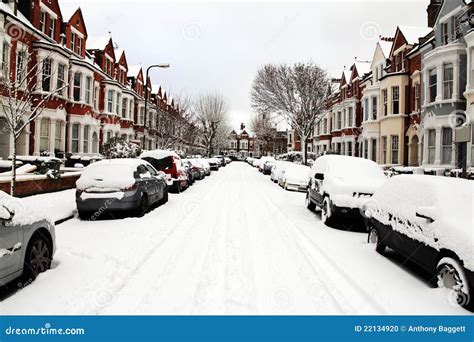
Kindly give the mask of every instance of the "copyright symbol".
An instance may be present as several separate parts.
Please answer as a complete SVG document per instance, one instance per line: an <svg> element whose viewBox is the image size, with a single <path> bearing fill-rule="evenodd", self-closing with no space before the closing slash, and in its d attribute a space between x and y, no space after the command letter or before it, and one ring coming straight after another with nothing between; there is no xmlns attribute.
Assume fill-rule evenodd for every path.
<svg viewBox="0 0 474 342"><path fill-rule="evenodd" d="M407 330L406 325L405 327L404 325L400 327L400 329L402 332L406 332Z"/></svg>

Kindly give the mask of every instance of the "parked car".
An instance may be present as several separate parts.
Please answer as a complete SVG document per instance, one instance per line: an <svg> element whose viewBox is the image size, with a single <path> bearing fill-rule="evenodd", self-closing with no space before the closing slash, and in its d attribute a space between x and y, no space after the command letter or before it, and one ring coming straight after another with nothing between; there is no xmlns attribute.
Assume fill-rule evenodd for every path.
<svg viewBox="0 0 474 342"><path fill-rule="evenodd" d="M224 159L226 163L226 164L230 164L232 161L232 159L228 157L224 157Z"/></svg>
<svg viewBox="0 0 474 342"><path fill-rule="evenodd" d="M192 186L197 179L199 179L199 172L196 173L192 168L193 167L191 162L190 161L186 159L182 159L182 163L187 175L188 179L188 185L191 186Z"/></svg>
<svg viewBox="0 0 474 342"><path fill-rule="evenodd" d="M225 167L227 163L226 164L225 157L221 155L217 155L215 156L213 157L217 159L218 159L221 167Z"/></svg>
<svg viewBox="0 0 474 342"><path fill-rule="evenodd" d="M199 162L199 159L190 159L189 162L191 164L191 168L196 180L201 180L205 178L206 174L205 168L204 168L203 164Z"/></svg>
<svg viewBox="0 0 474 342"><path fill-rule="evenodd" d="M211 168L209 163L206 159L202 158L198 158L193 160L201 166L202 166L205 172L205 176L209 176L211 173Z"/></svg>
<svg viewBox="0 0 474 342"><path fill-rule="evenodd" d="M310 168L307 166L293 163L289 163L285 168L280 179L279 185L283 187L286 190L292 190L306 192L308 187L309 179L309 174Z"/></svg>
<svg viewBox="0 0 474 342"><path fill-rule="evenodd" d="M278 183L278 181L281 176L284 169L290 162L278 160L279 161L276 161L271 171L271 176L270 178L273 182Z"/></svg>
<svg viewBox="0 0 474 342"><path fill-rule="evenodd" d="M147 209L156 204L165 204L168 200L168 190L164 173L156 170L151 164L144 160L138 159L111 159L100 161L87 166L76 183L76 203L80 219L88 219L103 212L116 212L131 211L137 216L143 215Z"/></svg>
<svg viewBox="0 0 474 342"><path fill-rule="evenodd" d="M368 241L374 244L377 252L383 254L388 247L404 257L437 277L437 285L452 290L458 303L471 311L474 309L474 224L474 215L473 211L474 199L474 187L472 181L468 180L426 175L400 175L392 178L375 192L366 211L367 216Z"/></svg>
<svg viewBox="0 0 474 342"><path fill-rule="evenodd" d="M260 158L258 163L257 166L259 171L262 172L263 172L264 166L267 161L272 161L276 160L272 157L269 157L265 156Z"/></svg>
<svg viewBox="0 0 474 342"><path fill-rule="evenodd" d="M169 191L175 193L179 193L189 187L187 174L182 164L182 160L175 152L166 150L153 150L144 152L141 154L140 158L149 162L157 171L161 171L165 173L168 186L169 186Z"/></svg>
<svg viewBox="0 0 474 342"><path fill-rule="evenodd" d="M209 163L210 167L211 170L218 171L220 166L220 163L218 159L214 158L208 158L205 160Z"/></svg>
<svg viewBox="0 0 474 342"><path fill-rule="evenodd" d="M270 175L274 166L275 166L276 162L275 160L269 160L267 161L266 161L263 167L263 169L262 171L264 175Z"/></svg>
<svg viewBox="0 0 474 342"><path fill-rule="evenodd" d="M324 223L329 225L334 222L337 218L346 217L361 217L361 210L367 198L371 197L375 191L387 181L382 169L373 161L357 157L334 155L324 155L315 160L310 172L310 180L306 200L306 205L309 210L313 211L319 208L322 210L321 216Z"/></svg>
<svg viewBox="0 0 474 342"><path fill-rule="evenodd" d="M20 277L20 284L33 281L39 274L49 269L56 249L55 234L55 228L54 224L40 214L32 211L20 199L12 197L4 192L0 190L0 286L3 286Z"/></svg>

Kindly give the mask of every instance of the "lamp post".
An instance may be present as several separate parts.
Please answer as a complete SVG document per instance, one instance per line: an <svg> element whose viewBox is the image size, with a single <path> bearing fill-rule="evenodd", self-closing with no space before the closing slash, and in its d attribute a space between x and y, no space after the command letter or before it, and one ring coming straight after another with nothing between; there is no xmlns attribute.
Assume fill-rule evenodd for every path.
<svg viewBox="0 0 474 342"><path fill-rule="evenodd" d="M145 105L144 112L145 110L144 117L144 122L143 124L145 129L147 121L148 99L148 95L149 97L147 82L148 82L149 72L152 68L168 68L171 66L168 64L155 64L157 65L152 65L147 68L146 73L146 77L144 82L145 84ZM145 146L145 144L146 138L144 134L143 149Z"/></svg>

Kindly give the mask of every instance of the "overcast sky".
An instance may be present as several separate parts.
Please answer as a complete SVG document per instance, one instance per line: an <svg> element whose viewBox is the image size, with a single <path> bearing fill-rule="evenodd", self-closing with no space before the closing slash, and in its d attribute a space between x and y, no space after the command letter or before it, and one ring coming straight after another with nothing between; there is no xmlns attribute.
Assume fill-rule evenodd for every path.
<svg viewBox="0 0 474 342"><path fill-rule="evenodd" d="M89 36L101 36L111 34L120 49L125 49L130 65L141 64L145 66L156 63L171 63L171 68L151 71L152 83L158 83L175 95L184 94L195 96L210 91L220 91L228 98L233 125L237 128L242 121L248 123L251 113L249 97L252 81L258 68L265 63L293 62L313 60L335 77L340 77L344 66L350 66L356 57L362 60L370 60L379 34L393 36L397 25L426 26L426 7L430 0L390 1L322 1L294 3L274 2L180 2L106 0L59 0L65 17L78 7L82 8Z"/></svg>

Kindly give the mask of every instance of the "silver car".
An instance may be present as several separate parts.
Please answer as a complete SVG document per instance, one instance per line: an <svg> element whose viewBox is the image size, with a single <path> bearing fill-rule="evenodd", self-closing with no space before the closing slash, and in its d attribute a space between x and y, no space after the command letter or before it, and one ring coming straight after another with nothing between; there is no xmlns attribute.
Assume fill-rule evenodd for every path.
<svg viewBox="0 0 474 342"><path fill-rule="evenodd" d="M29 283L35 279L39 273L43 272L50 268L53 258L56 246L55 241L55 225L47 219L29 210L21 200L10 196L4 192L0 191L0 286L3 286L12 281L20 277L21 281L19 284Z"/></svg>
<svg viewBox="0 0 474 342"><path fill-rule="evenodd" d="M93 219L98 217L105 212L115 212L132 211L135 216L142 216L148 209L156 204L165 204L168 200L168 190L164 173L157 171L151 164L144 160L140 159L109 159L94 163L85 168L81 176L76 183L76 203L80 219Z"/></svg>

